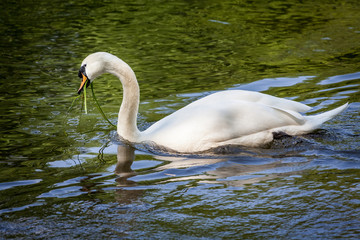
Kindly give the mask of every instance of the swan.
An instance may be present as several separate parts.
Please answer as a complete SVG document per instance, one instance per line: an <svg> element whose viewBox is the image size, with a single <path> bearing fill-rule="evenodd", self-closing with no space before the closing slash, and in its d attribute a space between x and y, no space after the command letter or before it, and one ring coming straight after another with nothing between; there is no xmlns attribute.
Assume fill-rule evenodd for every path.
<svg viewBox="0 0 360 240"><path fill-rule="evenodd" d="M329 111L317 115L307 116L299 113L312 109L308 106L301 103L257 92L241 90L228 90L215 93L195 101L158 121L142 132L137 127L137 118L140 92L138 83L135 74L128 64L119 58L109 53L103 52L96 52L86 57L81 64L79 75L82 81L78 90L78 94L101 74L108 73L115 75L121 81L123 90L123 98L118 115L117 132L121 138L132 144L142 144L151 143L171 151L182 153L192 153L201 152L225 145L239 145L247 147L260 147L272 141L274 137L273 133L282 132L289 135L299 135L308 133L320 127L322 123L329 120L346 109L348 103Z"/></svg>

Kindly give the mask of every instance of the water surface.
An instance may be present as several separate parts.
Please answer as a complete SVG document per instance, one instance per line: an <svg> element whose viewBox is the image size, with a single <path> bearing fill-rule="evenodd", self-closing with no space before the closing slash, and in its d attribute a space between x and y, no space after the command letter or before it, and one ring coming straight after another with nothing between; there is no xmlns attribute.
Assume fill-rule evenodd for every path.
<svg viewBox="0 0 360 240"><path fill-rule="evenodd" d="M82 2L39 1L35 4L28 2L2 2L0 10L1 47L0 70L0 234L1 238L29 239L44 238L70 239L77 238L171 238L205 239L248 238L302 239L307 238L334 239L356 239L360 237L360 143L359 139L360 81L360 28L359 5L357 1L335 1L331 2L295 1L139 1ZM69 110L80 83L77 74L81 61L89 54L97 51L107 51L119 56L135 70L141 90L141 101L138 122L141 129L197 99L217 91L231 89L253 90L302 102L314 108L307 114L315 114L351 102L348 109L314 133L298 137L282 137L264 148L225 147L216 150L215 154L191 155L173 155L142 149L135 150L117 141L112 128L100 115L93 102L88 102L88 114L84 114L80 100ZM121 86L117 79L105 74L94 82L96 95L109 119L115 124L122 95Z"/></svg>

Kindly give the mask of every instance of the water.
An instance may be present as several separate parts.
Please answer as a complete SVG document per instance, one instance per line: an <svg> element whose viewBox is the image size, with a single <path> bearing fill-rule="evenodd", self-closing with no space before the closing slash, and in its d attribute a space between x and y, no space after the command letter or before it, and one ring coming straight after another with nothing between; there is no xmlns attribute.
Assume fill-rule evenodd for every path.
<svg viewBox="0 0 360 240"><path fill-rule="evenodd" d="M360 100L359 96L360 74L359 69L360 29L359 4L355 1L324 3L288 1L146 1L68 2L62 1L14 2L2 1L0 11L1 47L0 70L0 154L0 238L34 239L39 238L71 239L76 238L153 238L224 239L228 238L323 239L356 239L360 237L360 161L359 120ZM101 117L93 102L88 102L88 115L84 114L79 101L68 111L80 82L77 73L83 58L95 51L108 51L125 60L135 71L141 88L141 102L138 122L141 130L192 101L216 91L230 89L244 89L258 91L302 102L315 108L308 114L329 110L347 102L351 103L348 110L312 134L293 138L281 137L265 148L254 149L233 147L218 149L216 154L174 156L129 148L113 139L114 131ZM115 124L122 94L118 79L105 74L94 83L97 97L110 120Z"/></svg>

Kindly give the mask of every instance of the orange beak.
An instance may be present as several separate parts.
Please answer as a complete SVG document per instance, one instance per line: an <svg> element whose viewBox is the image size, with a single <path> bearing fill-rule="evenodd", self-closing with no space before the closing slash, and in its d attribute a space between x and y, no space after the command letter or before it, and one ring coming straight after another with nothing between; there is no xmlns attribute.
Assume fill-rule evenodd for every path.
<svg viewBox="0 0 360 240"><path fill-rule="evenodd" d="M78 94L80 94L82 90L82 89L85 87L83 86L88 87L84 85L87 83L88 78L82 73L81 72L82 77L82 81L80 86L78 90Z"/></svg>

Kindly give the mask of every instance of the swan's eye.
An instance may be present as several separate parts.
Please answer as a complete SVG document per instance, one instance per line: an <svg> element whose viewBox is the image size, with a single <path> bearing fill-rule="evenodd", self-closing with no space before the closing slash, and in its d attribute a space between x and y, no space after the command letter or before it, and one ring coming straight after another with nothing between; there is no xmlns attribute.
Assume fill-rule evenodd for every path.
<svg viewBox="0 0 360 240"><path fill-rule="evenodd" d="M85 64L82 66L81 67L78 73L79 78L82 78L82 73L86 76L85 70L86 66L86 64Z"/></svg>

